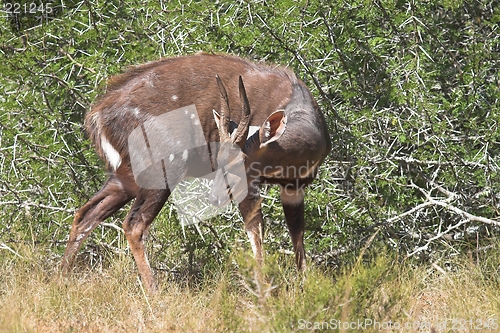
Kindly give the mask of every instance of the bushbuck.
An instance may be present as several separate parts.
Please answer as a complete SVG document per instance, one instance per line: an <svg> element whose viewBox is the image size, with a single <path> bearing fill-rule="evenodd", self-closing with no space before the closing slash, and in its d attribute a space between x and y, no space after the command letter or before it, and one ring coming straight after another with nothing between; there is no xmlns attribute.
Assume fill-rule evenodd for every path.
<svg viewBox="0 0 500 333"><path fill-rule="evenodd" d="M236 56L200 53L195 55L162 59L131 68L123 74L110 78L107 91L91 108L85 119L85 128L101 158L106 162L109 176L100 190L76 212L61 266L64 273L72 269L79 248L94 228L134 198L134 202L123 223L123 229L146 289L151 292L156 291L156 283L144 249L144 241L148 228L163 206L179 181L187 177L201 177L206 170L199 170L198 166L209 164L209 171L216 172L209 201L220 206L235 198L234 187L239 189L239 207L255 258L260 264L263 259L263 222L259 185L265 183L278 184L281 188L281 202L295 254L296 265L299 270L305 270L304 233L304 188L315 179L318 168L332 148L325 119L306 85L290 69L264 64L254 63ZM178 146L193 140L193 134L183 128L190 118L199 127L206 147L179 151ZM232 179L228 169L232 164L241 165L246 176ZM195 107L184 111L186 117L161 118L190 105ZM134 144L133 136L141 139L143 150ZM148 136L147 130L154 128L156 136ZM211 148L211 143L220 143L219 149Z"/></svg>

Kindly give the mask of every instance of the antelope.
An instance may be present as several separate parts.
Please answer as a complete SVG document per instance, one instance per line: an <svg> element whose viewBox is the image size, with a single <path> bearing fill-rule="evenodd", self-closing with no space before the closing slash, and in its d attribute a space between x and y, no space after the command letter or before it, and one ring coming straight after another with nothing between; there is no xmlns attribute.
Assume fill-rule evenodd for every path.
<svg viewBox="0 0 500 333"><path fill-rule="evenodd" d="M215 172L212 189L209 194L211 203L219 207L236 198L255 259L260 265L263 260L263 216L261 210L260 185L265 183L278 184L281 188L280 196L286 222L294 249L296 266L300 272L306 269L304 245L304 188L313 181L321 164L332 148L324 117L306 85L289 69L265 64L254 63L239 57L227 55L199 53L194 55L168 58L133 67L124 73L113 77L108 81L107 92L92 106L85 119L85 128L100 157L105 161L109 176L100 190L76 212L60 267L65 274L71 271L79 248L94 228L134 198L134 202L123 223L123 229L145 288L153 294L157 289L156 282L145 252L144 242L148 229L179 181L186 177L200 177L207 168L200 170L192 166L208 165L208 171ZM183 128L190 118L200 128L202 139L207 143L219 143L217 150L208 144L202 149L195 148L179 152L177 147L184 142L194 140L191 135L175 128ZM228 171L231 166L240 167L246 177L236 177ZM134 143L136 136L147 150L140 151ZM153 126L159 135L152 137L146 131ZM174 109L187 116L172 117ZM142 165L150 156L152 162ZM154 157L152 151L162 155ZM168 120L156 122L161 117Z"/></svg>

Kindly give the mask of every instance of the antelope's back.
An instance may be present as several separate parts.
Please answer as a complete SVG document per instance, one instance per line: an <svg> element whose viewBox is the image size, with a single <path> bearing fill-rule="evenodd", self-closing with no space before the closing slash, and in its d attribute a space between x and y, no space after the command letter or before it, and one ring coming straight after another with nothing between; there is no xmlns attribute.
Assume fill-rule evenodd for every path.
<svg viewBox="0 0 500 333"><path fill-rule="evenodd" d="M85 120L85 127L91 139L102 157L102 136L122 155L128 155L127 138L134 129L153 117L190 105L195 105L207 142L218 141L218 132L211 110L220 110L220 97L215 77L219 74L225 85L228 93L231 110L241 110L238 88L238 77L243 76L252 110L252 125L261 125L265 118L277 109L284 109L290 99L293 87L298 82L292 71L278 67L256 64L237 57L224 55L196 54L198 55L165 59L131 68L123 74L111 78L108 84L107 91L92 107ZM232 112L231 119L239 123L241 112Z"/></svg>

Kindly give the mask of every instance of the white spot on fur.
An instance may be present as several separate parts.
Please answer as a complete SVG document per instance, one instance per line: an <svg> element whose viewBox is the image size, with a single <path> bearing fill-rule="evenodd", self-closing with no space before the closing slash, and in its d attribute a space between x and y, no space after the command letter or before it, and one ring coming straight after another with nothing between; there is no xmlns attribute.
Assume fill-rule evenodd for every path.
<svg viewBox="0 0 500 333"><path fill-rule="evenodd" d="M200 126L200 122L197 118L194 122L194 125L198 126L199 124Z"/></svg>
<svg viewBox="0 0 500 333"><path fill-rule="evenodd" d="M175 158L174 154L170 154L169 157L169 161L172 162Z"/></svg>
<svg viewBox="0 0 500 333"><path fill-rule="evenodd" d="M195 118L195 114L191 113L193 114L190 114L190 118L193 119Z"/></svg>
<svg viewBox="0 0 500 333"><path fill-rule="evenodd" d="M188 151L187 149L183 151L183 153L182 157L184 161L186 161L188 157Z"/></svg>
<svg viewBox="0 0 500 333"><path fill-rule="evenodd" d="M111 145L104 135L101 138L101 146L106 158L113 170L116 170L121 164L121 157L117 150Z"/></svg>
<svg viewBox="0 0 500 333"><path fill-rule="evenodd" d="M140 112L140 109L136 107L136 108L133 109L133 112L135 116L139 116Z"/></svg>
<svg viewBox="0 0 500 333"><path fill-rule="evenodd" d="M285 185L281 190L281 199L282 203L287 204L295 205L299 204L303 201L304 195L304 190L303 188L295 189L287 188Z"/></svg>
<svg viewBox="0 0 500 333"><path fill-rule="evenodd" d="M178 100L178 96L176 95L172 95L171 98L172 101L177 101Z"/></svg>

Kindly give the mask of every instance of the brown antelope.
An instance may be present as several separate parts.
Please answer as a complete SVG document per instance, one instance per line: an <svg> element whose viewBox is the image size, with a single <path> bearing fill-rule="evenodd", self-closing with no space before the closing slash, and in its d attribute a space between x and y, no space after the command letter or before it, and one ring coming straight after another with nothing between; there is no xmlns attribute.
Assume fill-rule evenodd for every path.
<svg viewBox="0 0 500 333"><path fill-rule="evenodd" d="M83 242L97 225L135 198L133 205L123 223L123 229L145 286L151 292L156 291L156 285L144 248L144 239L150 225L169 197L177 182L184 177L200 177L206 170L196 170L198 165L210 165L209 172L216 171L209 200L216 205L223 205L237 196L228 182L244 182L245 192L240 190L239 207L255 258L261 264L263 257L262 239L263 223L259 186L262 182L281 185L281 199L288 228L294 249L297 269L305 270L304 233L304 189L315 177L318 167L332 148L324 118L307 87L290 70L274 66L253 63L241 58L225 55L200 54L165 59L134 67L109 81L106 94L99 99L86 116L85 127L101 158L106 161L110 175L100 190L76 212L61 266L64 273L71 270L77 253ZM198 148L180 151L176 147L194 139L183 128L190 118L202 129L202 136L206 143L226 144L216 149L207 144L201 153ZM192 104L196 111L186 118L171 117L163 122L156 122L160 117L173 115L172 110L179 110ZM232 165L242 165L246 178L232 178L227 169ZM137 134L146 150L138 152L133 139ZM144 131L149 123L159 135L153 137ZM164 155L155 158L150 152L154 150ZM149 157L156 162L140 166ZM235 152L241 152L241 158L235 158Z"/></svg>

